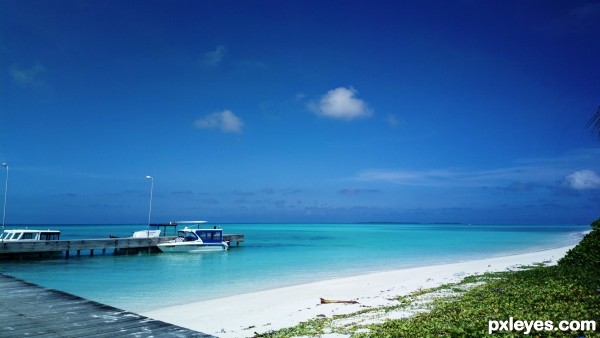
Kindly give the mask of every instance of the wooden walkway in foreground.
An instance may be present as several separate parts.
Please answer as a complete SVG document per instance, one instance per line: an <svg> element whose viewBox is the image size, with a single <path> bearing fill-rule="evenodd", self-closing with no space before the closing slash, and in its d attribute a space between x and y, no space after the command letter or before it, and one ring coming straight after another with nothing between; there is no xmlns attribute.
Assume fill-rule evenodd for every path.
<svg viewBox="0 0 600 338"><path fill-rule="evenodd" d="M215 337L210 335L198 332L149 318L130 312L92 301L60 291L49 289L12 277L0 274L0 337L125 337Z"/></svg>

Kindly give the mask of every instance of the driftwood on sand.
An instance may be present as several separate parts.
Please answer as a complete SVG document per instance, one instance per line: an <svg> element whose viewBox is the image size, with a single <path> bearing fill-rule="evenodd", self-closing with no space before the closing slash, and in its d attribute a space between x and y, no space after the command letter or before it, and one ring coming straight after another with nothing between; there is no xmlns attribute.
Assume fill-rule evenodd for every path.
<svg viewBox="0 0 600 338"><path fill-rule="evenodd" d="M341 303L348 304L357 304L358 302L354 300L330 300L322 298L320 298L320 303L323 304Z"/></svg>

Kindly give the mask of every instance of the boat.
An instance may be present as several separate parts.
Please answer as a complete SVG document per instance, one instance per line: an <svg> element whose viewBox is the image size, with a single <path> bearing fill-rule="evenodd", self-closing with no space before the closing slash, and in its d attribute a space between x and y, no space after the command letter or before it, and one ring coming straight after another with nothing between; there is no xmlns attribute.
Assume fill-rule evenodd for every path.
<svg viewBox="0 0 600 338"><path fill-rule="evenodd" d="M60 236L60 230L45 230L23 229L12 229L10 230L4 230L0 237L0 241L38 241L55 240L59 240Z"/></svg>
<svg viewBox="0 0 600 338"><path fill-rule="evenodd" d="M156 238L160 236L161 231L162 230L158 229L158 225L149 225L147 229L143 230L135 231L132 236L134 238Z"/></svg>
<svg viewBox="0 0 600 338"><path fill-rule="evenodd" d="M212 228L199 228L207 221L187 221L183 222L174 222L180 225L185 225L185 228L177 230L177 236L174 240L157 244L158 249L165 253L180 252L197 252L220 251L224 251L228 249L229 245L223 239L223 229L217 228L216 226ZM196 229L189 227L196 224Z"/></svg>

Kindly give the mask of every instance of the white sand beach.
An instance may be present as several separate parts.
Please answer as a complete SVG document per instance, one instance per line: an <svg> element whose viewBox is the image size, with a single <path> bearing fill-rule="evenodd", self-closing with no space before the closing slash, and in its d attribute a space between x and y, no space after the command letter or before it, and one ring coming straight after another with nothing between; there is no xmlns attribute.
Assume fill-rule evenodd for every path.
<svg viewBox="0 0 600 338"><path fill-rule="evenodd" d="M536 263L554 264L574 246L568 246L555 249L493 258L367 274L263 291L169 307L144 313L142 315L220 337L252 337L255 332L262 333L296 325L303 321L322 316L329 316L352 313L368 307L388 305L398 303L391 298L411 293L421 288L429 288L452 282L457 282L467 276L489 272L502 271ZM333 300L356 300L358 304L320 304L320 297Z"/></svg>

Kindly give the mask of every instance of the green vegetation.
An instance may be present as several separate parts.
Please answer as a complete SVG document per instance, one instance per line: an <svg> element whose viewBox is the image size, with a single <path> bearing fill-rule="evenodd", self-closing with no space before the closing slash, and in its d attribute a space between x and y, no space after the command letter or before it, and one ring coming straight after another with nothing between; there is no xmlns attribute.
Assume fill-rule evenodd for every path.
<svg viewBox="0 0 600 338"><path fill-rule="evenodd" d="M295 327L267 333L259 336L271 337L318 336L325 333L335 332L348 334L354 337L436 337L440 336L455 337L478 337L488 335L488 320L506 321L510 318L523 321L552 321L556 326L561 320L571 321L596 320L596 331L585 331L585 337L600 337L600 272L600 219L592 224L592 231L587 235L554 266L533 266L523 270L503 272L467 277L460 283L444 285L435 289L421 290L408 296L399 297L397 306L367 309L359 313L331 318L318 318L301 324ZM400 309L415 310L415 303L421 303L419 311L425 308L428 312L415 311L415 315L405 319L387 320L380 324L361 324L357 322L343 325L335 324L342 319L351 320L369 314L383 313ZM577 337L583 332L570 332L534 330L529 335L533 337ZM494 334L505 337L522 337L525 331L501 331ZM443 291L451 295L432 298L427 305L422 302L427 295L438 294Z"/></svg>

